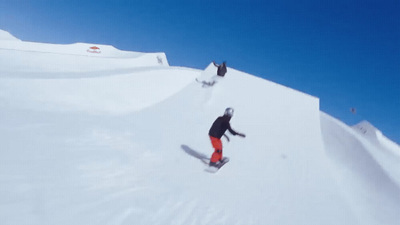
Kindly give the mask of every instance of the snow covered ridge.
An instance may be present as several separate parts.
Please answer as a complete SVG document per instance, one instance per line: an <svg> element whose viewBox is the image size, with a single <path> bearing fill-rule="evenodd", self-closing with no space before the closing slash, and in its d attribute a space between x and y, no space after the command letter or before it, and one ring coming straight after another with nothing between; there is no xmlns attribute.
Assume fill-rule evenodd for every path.
<svg viewBox="0 0 400 225"><path fill-rule="evenodd" d="M217 69L211 64L204 70L170 66L159 63L158 53L139 53L123 52L106 45L86 44L60 45L4 40L0 52L0 214L2 224L111 224L115 225L134 224L208 225L221 224L251 225L268 224L293 225L311 224L338 225L397 225L400 220L400 158L397 145L384 144L384 138L375 127L365 122L353 128L319 110L320 99L229 67L225 77L210 87L204 87L196 79L213 79ZM230 135L230 143L223 139L224 154L231 159L217 174L211 174L204 171L213 150L208 135L211 124L229 106L236 110L231 122L233 129L247 134L245 139ZM102 57L108 53L113 57Z"/></svg>
<svg viewBox="0 0 400 225"><path fill-rule="evenodd" d="M353 126L353 129L357 131L371 141L372 143L385 146L389 149L397 149L399 150L394 152L397 152L400 156L400 149L399 145L389 139L385 136L384 137L383 133L367 121L363 121Z"/></svg>
<svg viewBox="0 0 400 225"><path fill-rule="evenodd" d="M8 32L0 29L0 42L1 40L16 41L21 41L15 37Z"/></svg>
<svg viewBox="0 0 400 225"><path fill-rule="evenodd" d="M0 68L0 72L5 73L11 72L15 73L19 73L27 72L31 73L40 72L77 72L100 71L116 69L148 67L152 66L159 67L168 67L169 65L165 53L146 53L127 51L122 51L108 45L103 45L83 43L67 44L67 45L39 43L31 42L19 41L7 32L0 30L0 61L10 62L4 65Z"/></svg>

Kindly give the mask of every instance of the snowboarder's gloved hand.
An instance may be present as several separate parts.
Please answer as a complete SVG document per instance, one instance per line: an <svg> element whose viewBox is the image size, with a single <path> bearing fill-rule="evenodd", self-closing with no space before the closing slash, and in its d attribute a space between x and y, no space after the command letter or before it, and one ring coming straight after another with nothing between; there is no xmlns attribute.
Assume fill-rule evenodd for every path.
<svg viewBox="0 0 400 225"><path fill-rule="evenodd" d="M247 136L244 134L239 133L238 135L244 138Z"/></svg>

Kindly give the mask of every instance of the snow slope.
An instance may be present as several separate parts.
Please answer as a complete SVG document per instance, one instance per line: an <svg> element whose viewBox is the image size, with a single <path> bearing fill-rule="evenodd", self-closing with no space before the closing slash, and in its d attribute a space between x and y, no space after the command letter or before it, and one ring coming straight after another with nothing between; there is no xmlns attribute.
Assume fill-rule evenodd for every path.
<svg viewBox="0 0 400 225"><path fill-rule="evenodd" d="M203 71L193 69L168 66L165 53L131 53L100 45L101 53L83 53L90 44L54 45L12 40L0 32L0 136L2 145L0 153L0 218L6 224L322 224L396 224L400 217L399 147L382 136L367 136L319 111L319 99L297 91L230 68L225 78L219 80L213 87L203 88L194 78L213 79L215 68L211 65ZM231 123L233 128L246 134L246 138L232 137L230 142L224 141L224 155L232 159L216 175L205 172L205 163L213 151L207 133L211 124L228 106L236 109Z"/></svg>
<svg viewBox="0 0 400 225"><path fill-rule="evenodd" d="M399 147L394 145L389 148L377 142L378 140L371 134L380 132L369 123L363 122L351 128L322 112L321 116L322 120L321 124L327 155L332 159L333 167L337 181L353 209L352 209L358 217L361 224L397 224L399 220L400 204L400 151Z"/></svg>

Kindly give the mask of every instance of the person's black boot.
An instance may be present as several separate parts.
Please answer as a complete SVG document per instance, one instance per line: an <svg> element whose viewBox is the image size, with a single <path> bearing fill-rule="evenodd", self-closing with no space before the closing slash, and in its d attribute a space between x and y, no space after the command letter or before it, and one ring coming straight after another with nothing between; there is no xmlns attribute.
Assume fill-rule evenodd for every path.
<svg viewBox="0 0 400 225"><path fill-rule="evenodd" d="M217 167L217 163L213 162L210 161L209 166L216 167Z"/></svg>

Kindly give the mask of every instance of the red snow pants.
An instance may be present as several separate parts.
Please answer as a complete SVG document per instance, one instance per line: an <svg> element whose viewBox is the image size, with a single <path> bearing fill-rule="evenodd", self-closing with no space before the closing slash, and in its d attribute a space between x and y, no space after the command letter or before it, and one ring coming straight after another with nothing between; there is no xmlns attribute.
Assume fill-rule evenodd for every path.
<svg viewBox="0 0 400 225"><path fill-rule="evenodd" d="M210 138L212 145L215 150L211 157L211 162L217 162L222 159L222 141L218 138L217 138L210 136Z"/></svg>

